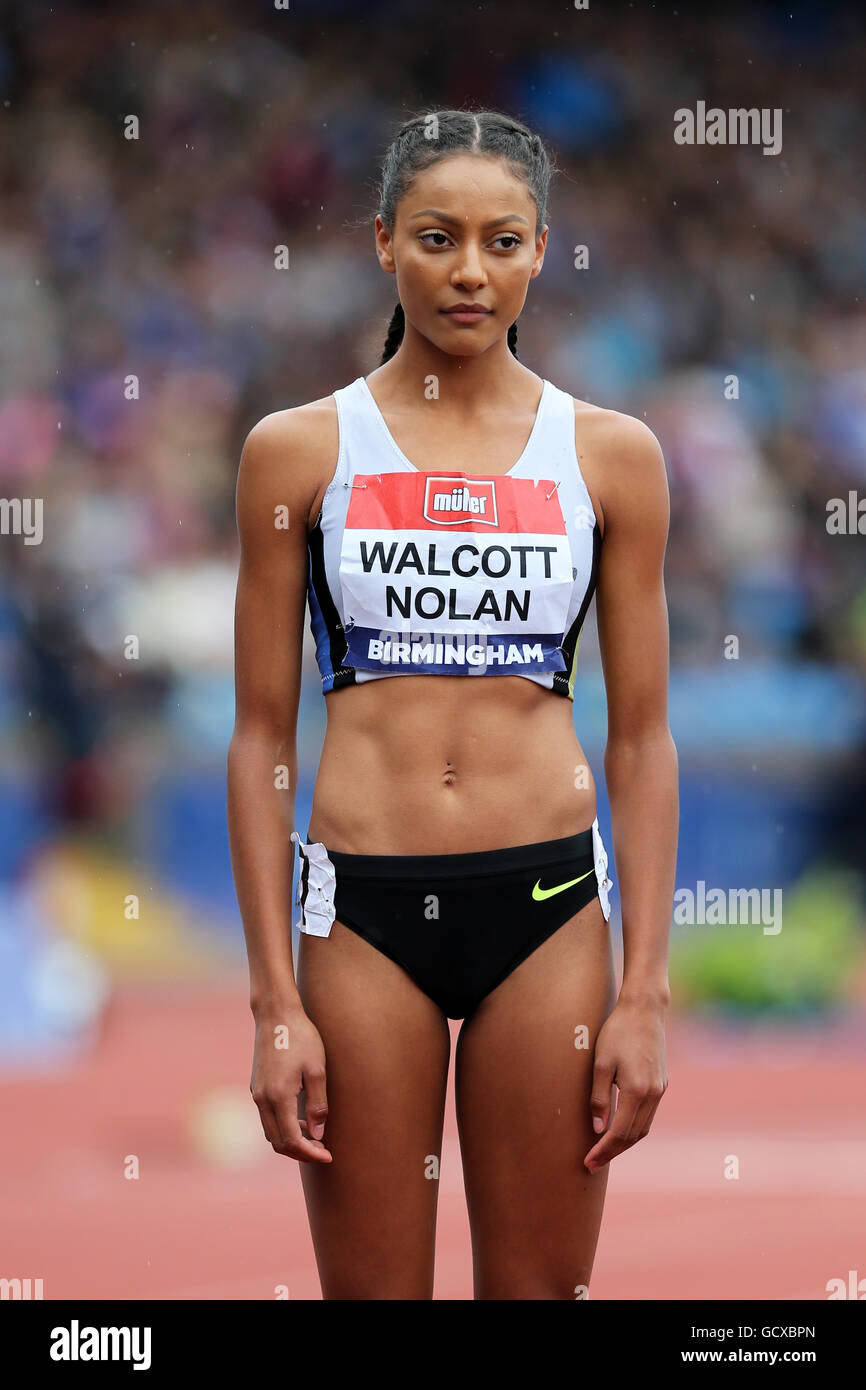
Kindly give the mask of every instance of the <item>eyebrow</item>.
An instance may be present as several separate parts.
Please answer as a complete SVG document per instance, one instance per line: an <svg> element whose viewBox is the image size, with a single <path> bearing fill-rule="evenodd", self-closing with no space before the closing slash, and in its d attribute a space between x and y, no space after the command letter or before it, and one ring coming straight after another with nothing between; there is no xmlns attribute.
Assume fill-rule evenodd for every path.
<svg viewBox="0 0 866 1390"><path fill-rule="evenodd" d="M431 215L441 221L448 222L458 227L464 219L458 219L434 208L428 208L411 215L409 221L419 217ZM517 213L511 213L499 218L488 221L482 224L482 229L489 229L513 221L517 221L529 226L528 220Z"/></svg>

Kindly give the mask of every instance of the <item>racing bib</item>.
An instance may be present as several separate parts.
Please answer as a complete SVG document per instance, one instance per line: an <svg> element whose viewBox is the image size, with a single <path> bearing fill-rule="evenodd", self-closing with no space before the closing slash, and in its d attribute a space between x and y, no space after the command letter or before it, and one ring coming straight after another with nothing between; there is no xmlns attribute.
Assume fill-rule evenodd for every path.
<svg viewBox="0 0 866 1390"><path fill-rule="evenodd" d="M507 476L487 477L446 470L440 474L393 472L355 475L342 540L340 570L348 664L362 669L451 674L509 674L566 670L561 648L574 581L570 546L556 484L550 480Z"/></svg>

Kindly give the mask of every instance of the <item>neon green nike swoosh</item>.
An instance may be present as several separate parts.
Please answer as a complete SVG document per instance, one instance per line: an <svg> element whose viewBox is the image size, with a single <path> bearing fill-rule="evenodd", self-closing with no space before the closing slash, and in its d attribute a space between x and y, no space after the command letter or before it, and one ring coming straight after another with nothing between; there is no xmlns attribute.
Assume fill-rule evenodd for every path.
<svg viewBox="0 0 866 1390"><path fill-rule="evenodd" d="M533 899L540 901L558 893L569 887L581 881L595 871L591 869L584 874L576 878L549 889L540 889L540 879L534 886L532 892Z"/></svg>

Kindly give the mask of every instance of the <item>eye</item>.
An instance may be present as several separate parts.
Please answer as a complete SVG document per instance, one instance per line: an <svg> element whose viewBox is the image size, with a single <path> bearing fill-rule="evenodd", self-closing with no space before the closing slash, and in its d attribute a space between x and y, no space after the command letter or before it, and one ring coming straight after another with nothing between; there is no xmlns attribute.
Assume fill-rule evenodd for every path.
<svg viewBox="0 0 866 1390"><path fill-rule="evenodd" d="M449 234L440 229L430 229L418 235L419 241L436 249L443 249L452 241ZM522 245L522 237L516 233L503 233L494 238L493 244L506 243L501 249L511 251Z"/></svg>
<svg viewBox="0 0 866 1390"><path fill-rule="evenodd" d="M446 232L438 230L432 230L419 234L418 240L426 244L434 244L427 242L427 238L440 238L445 239L435 242L436 247L440 248L450 240Z"/></svg>

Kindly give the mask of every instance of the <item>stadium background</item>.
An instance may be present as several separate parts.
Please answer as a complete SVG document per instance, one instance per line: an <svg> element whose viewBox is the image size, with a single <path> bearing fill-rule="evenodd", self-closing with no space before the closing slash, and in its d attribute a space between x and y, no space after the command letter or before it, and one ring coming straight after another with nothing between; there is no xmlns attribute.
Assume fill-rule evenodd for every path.
<svg viewBox="0 0 866 1390"><path fill-rule="evenodd" d="M671 623L671 724L681 763L681 818L677 886L783 890L784 927L674 926L669 1088L649 1138L613 1163L592 1297L814 1298L863 1260L866 1121L853 1102L866 1071L864 918L866 599L863 536L828 532L827 501L866 492L866 210L862 182L864 25L853 6L520 6L426 8L398 0L231 4L13 4L3 5L0 35L0 485L3 498L44 498L43 542L0 535L0 1140L0 1277L43 1277L45 1297L271 1298L280 1284L295 1298L319 1296L296 1167L267 1148L248 1091L252 1030L225 826L225 753L233 722L232 623L237 556L233 493L241 443L260 416L321 396L376 367L394 298L371 249L377 163L397 123L412 111L469 103L512 111L545 135L561 168L552 192L549 250L518 326L520 359L577 396L645 418L665 449L673 507L666 576ZM783 109L783 150L676 145L673 112L706 105ZM441 1186L437 1297L471 1298L468 1239L451 1100ZM583 636L574 717L596 777L603 834L611 826L603 786L605 707L593 612ZM325 716L308 632L298 742L302 778L295 824L304 835ZM289 246L289 270L273 268L278 244ZM575 246L589 247L589 269L574 269ZM723 656L729 635L739 637L739 660Z"/></svg>

